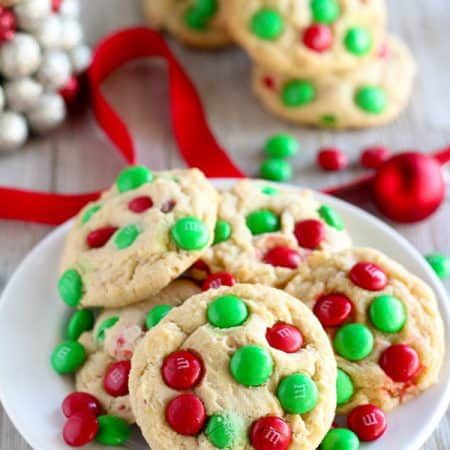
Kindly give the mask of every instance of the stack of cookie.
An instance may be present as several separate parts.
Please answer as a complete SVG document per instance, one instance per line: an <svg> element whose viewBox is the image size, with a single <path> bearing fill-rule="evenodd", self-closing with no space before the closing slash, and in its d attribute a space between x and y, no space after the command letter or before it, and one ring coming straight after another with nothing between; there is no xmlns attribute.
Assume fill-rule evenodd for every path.
<svg viewBox="0 0 450 450"><path fill-rule="evenodd" d="M310 191L283 188L245 179L219 194L198 169L154 173L144 167L129 167L119 175L114 186L79 214L67 238L58 287L60 298L75 310L68 324L65 339L52 353L52 367L60 374L75 374L76 392L65 399L63 409L68 419L62 436L69 445L80 446L95 438L105 445L120 445L130 438L130 424L137 423L151 449L199 449L314 450L359 449L359 440L377 440L386 429L385 412L423 392L437 381L444 354L442 325L434 293L423 283L389 258L372 249L355 249L340 214L328 206L320 203ZM347 426L331 428L335 414L349 414Z"/></svg>

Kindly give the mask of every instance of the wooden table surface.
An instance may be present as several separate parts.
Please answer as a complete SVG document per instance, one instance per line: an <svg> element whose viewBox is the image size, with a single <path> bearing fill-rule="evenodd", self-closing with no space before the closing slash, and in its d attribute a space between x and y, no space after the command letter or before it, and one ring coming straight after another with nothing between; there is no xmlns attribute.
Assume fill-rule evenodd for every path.
<svg viewBox="0 0 450 450"><path fill-rule="evenodd" d="M391 12L390 28L406 40L419 60L420 72L410 107L400 120L387 127L358 132L346 133L300 129L288 125L266 114L252 95L249 88L250 61L241 50L233 48L214 53L200 53L181 48L176 42L170 42L195 82L202 96L212 127L218 138L247 174L254 175L261 160L261 144L270 133L284 130L296 134L302 143L303 153L295 161L295 183L320 188L355 176L360 173L355 163L351 170L339 175L322 175L313 166L315 151L320 145L337 144L356 162L360 148L380 142L395 150L416 149L431 151L450 144L450 65L448 55L448 43L450 39L450 8L447 0L414 1L406 0L388 0ZM89 190L108 186L123 165L88 113L72 119L50 137L31 142L23 151L0 157L0 184L64 192ZM157 170L183 165L172 138L167 103L167 85L164 65L157 62L133 64L114 75L105 83L105 91L124 116L131 128L138 148L140 161ZM89 42L93 44L101 37L112 30L142 22L139 0L83 0L83 20ZM50 231L50 227L14 222L0 222L0 290L29 250ZM450 254L450 206L448 201L431 220L412 226L394 226L423 253L439 250ZM24 450L30 448L13 427L0 407L0 450ZM445 450L450 448L450 412L422 450Z"/></svg>

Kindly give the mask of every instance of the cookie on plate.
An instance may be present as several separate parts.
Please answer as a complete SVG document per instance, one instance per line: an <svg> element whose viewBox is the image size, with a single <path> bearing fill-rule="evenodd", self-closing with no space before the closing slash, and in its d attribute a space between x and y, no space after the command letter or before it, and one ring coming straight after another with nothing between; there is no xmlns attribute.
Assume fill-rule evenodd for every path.
<svg viewBox="0 0 450 450"><path fill-rule="evenodd" d="M373 0L367 1L353 0L227 0L227 19L230 32L236 41L246 49L256 63L274 71L294 77L312 76L353 69L363 64L365 60L378 50L384 36L386 20L385 0Z"/></svg>
<svg viewBox="0 0 450 450"><path fill-rule="evenodd" d="M176 280L159 293L140 303L119 309L106 309L97 318L93 331L83 333L78 340L84 347L87 353L87 358L85 364L76 372L76 387L77 391L90 393L99 400L107 414L111 414L122 418L131 423L135 422L134 416L131 409L128 392L128 376L131 366L130 361L136 346L145 334L145 330L152 328L172 309L199 291L195 284L186 280Z"/></svg>
<svg viewBox="0 0 450 450"><path fill-rule="evenodd" d="M198 169L168 171L154 174L144 166L133 166L120 173L114 186L103 194L99 200L86 206L80 213L67 237L62 262L62 274L58 285L60 297L72 307L80 306L85 307L93 306L112 307L123 306L141 301L158 292L185 271L212 243L217 213L217 192Z"/></svg>
<svg viewBox="0 0 450 450"><path fill-rule="evenodd" d="M186 44L195 47L206 49L210 49L223 46L231 43L232 39L227 30L224 15L223 0L143 0L143 5L144 11L151 25L156 28L167 30L177 38Z"/></svg>
<svg viewBox="0 0 450 450"><path fill-rule="evenodd" d="M332 423L335 410L335 396L336 368L332 350L326 335L314 315L302 304L284 292L263 285L235 285L234 287L208 291L193 297L167 315L156 328L149 331L134 353L130 378L130 395L133 410L144 437L152 448L216 449L272 449L313 450L317 447Z"/></svg>
<svg viewBox="0 0 450 450"><path fill-rule="evenodd" d="M344 251L333 255L315 254L298 271L298 275L286 286L286 291L299 299L313 310L327 331L333 343L339 369L338 382L338 412L345 413L359 405L371 403L386 411L416 396L437 382L444 355L443 326L434 293L428 286L397 263L375 250L362 248Z"/></svg>
<svg viewBox="0 0 450 450"><path fill-rule="evenodd" d="M397 39L390 36L378 54L354 70L340 73L331 73L315 77L301 76L297 78L287 77L275 71L258 66L253 69L253 88L256 95L267 109L275 115L299 124L339 129L350 128L358 128L381 125L391 121L400 114L407 105L412 92L416 69L414 59L407 47Z"/></svg>
<svg viewBox="0 0 450 450"><path fill-rule="evenodd" d="M338 213L328 206L318 202L311 191L292 188L276 187L260 181L245 180L237 182L229 191L221 192L218 220L216 225L214 245L202 255L201 260L207 270L213 273L220 272L227 272L233 275L236 281L246 283L259 283L277 287L284 286L296 269L313 250L336 251L351 247L351 240Z"/></svg>

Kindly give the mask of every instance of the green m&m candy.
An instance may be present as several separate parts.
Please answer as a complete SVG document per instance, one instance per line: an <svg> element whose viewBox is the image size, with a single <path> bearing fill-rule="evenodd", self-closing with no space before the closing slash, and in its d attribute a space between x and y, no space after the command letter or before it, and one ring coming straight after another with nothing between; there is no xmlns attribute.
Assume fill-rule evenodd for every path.
<svg viewBox="0 0 450 450"><path fill-rule="evenodd" d="M214 236L214 240L213 244L215 245L228 240L231 236L232 230L231 231L231 226L228 221L222 220L218 220L215 227Z"/></svg>
<svg viewBox="0 0 450 450"><path fill-rule="evenodd" d="M84 363L86 359L86 352L83 346L79 343L75 341L64 341L56 346L51 355L51 365L56 372L60 374L70 374L76 372Z"/></svg>
<svg viewBox="0 0 450 450"><path fill-rule="evenodd" d="M349 375L341 369L338 368L337 380L336 385L337 401L337 405L340 406L345 404L349 402L352 397L354 393L354 385Z"/></svg>
<svg viewBox="0 0 450 450"><path fill-rule="evenodd" d="M131 427L126 421L118 417L111 415L103 415L98 417L99 428L96 437L96 441L104 445L113 446L120 446L127 442L131 435Z"/></svg>
<svg viewBox="0 0 450 450"><path fill-rule="evenodd" d="M304 106L310 103L315 100L316 94L316 90L314 86L310 81L304 80L293 80L286 83L283 87L281 95L281 99L283 103L286 107L299 107Z"/></svg>
<svg viewBox="0 0 450 450"><path fill-rule="evenodd" d="M161 304L163 305L158 305L154 307L147 313L146 320L146 325L148 329L150 329L157 325L170 311L173 307L169 305Z"/></svg>
<svg viewBox="0 0 450 450"><path fill-rule="evenodd" d="M140 233L140 228L136 225L132 224L123 227L115 233L114 240L115 245L117 249L122 250L131 246L135 241Z"/></svg>
<svg viewBox="0 0 450 450"><path fill-rule="evenodd" d="M335 351L344 358L350 361L359 361L369 356L373 349L374 343L374 339L372 334L368 327L362 324L356 323L345 325L338 330L333 341Z"/></svg>
<svg viewBox="0 0 450 450"><path fill-rule="evenodd" d="M267 155L272 158L290 158L294 156L298 153L299 149L299 144L296 138L292 135L283 133L279 133L270 137L265 144L264 150Z"/></svg>
<svg viewBox="0 0 450 450"><path fill-rule="evenodd" d="M246 223L252 234L255 235L277 231L280 229L280 221L278 216L274 213L268 210L258 210L249 214L246 219Z"/></svg>
<svg viewBox="0 0 450 450"><path fill-rule="evenodd" d="M322 442L320 448L322 450L358 450L360 447L360 443L358 438L355 433L348 429L344 428L334 428L329 431Z"/></svg>
<svg viewBox="0 0 450 450"><path fill-rule="evenodd" d="M101 206L99 205L94 205L87 209L85 213L83 215L81 220L82 224L84 224L88 222L96 212L98 212L101 208Z"/></svg>
<svg viewBox="0 0 450 450"><path fill-rule="evenodd" d="M144 184L152 181L153 175L151 170L144 166L133 166L125 169L121 172L117 178L116 183L117 189L121 193L136 189Z"/></svg>
<svg viewBox="0 0 450 450"><path fill-rule="evenodd" d="M106 319L101 323L97 329L95 334L96 338L99 342L103 342L105 338L105 334L106 330L112 327L119 321L119 317L117 316L113 316Z"/></svg>
<svg viewBox="0 0 450 450"><path fill-rule="evenodd" d="M344 223L341 217L334 209L327 205L323 205L319 208L318 212L321 218L330 226L340 231L344 230Z"/></svg>
<svg viewBox="0 0 450 450"><path fill-rule="evenodd" d="M65 303L71 307L77 307L83 295L83 282L81 276L77 270L73 269L68 269L63 273L58 282L58 291L61 298Z"/></svg>
<svg viewBox="0 0 450 450"><path fill-rule="evenodd" d="M292 177L293 171L292 167L290 163L282 159L274 158L269 158L263 162L260 168L260 175L263 179L280 182L284 182L290 180Z"/></svg>
<svg viewBox="0 0 450 450"><path fill-rule="evenodd" d="M94 323L94 315L92 311L87 309L82 309L73 313L68 323L66 331L66 337L71 340L76 340L80 337L82 333L92 330Z"/></svg>
<svg viewBox="0 0 450 450"><path fill-rule="evenodd" d="M250 24L250 28L253 34L259 38L263 40L267 40L272 41L276 39L283 33L284 29L284 20L280 13L275 10L271 8L262 8L254 14L251 20Z"/></svg>
<svg viewBox="0 0 450 450"><path fill-rule="evenodd" d="M325 24L331 24L335 22L338 18L340 14L340 6L337 0L312 0L311 5L313 16L315 22Z"/></svg>
<svg viewBox="0 0 450 450"><path fill-rule="evenodd" d="M238 416L231 413L221 413L212 415L208 422L205 432L208 439L214 447L221 449L232 448L241 437L245 438L243 431L244 426L242 420Z"/></svg>
<svg viewBox="0 0 450 450"><path fill-rule="evenodd" d="M248 310L244 301L238 297L233 295L226 295L215 298L209 305L207 309L207 316L209 324L222 329L234 327L242 325L248 319Z"/></svg>
<svg viewBox="0 0 450 450"><path fill-rule="evenodd" d="M386 294L374 298L371 303L369 309L369 316L372 323L376 329L386 333L396 333L402 330L406 322L407 318L405 307L401 301L392 295Z"/></svg>
<svg viewBox="0 0 450 450"><path fill-rule="evenodd" d="M280 193L279 189L269 185L265 186L261 189L261 191L262 193L269 196L274 196L279 194Z"/></svg>
<svg viewBox="0 0 450 450"><path fill-rule="evenodd" d="M317 404L319 396L318 390L313 380L307 375L298 373L285 377L279 384L277 392L277 396L284 410L291 414L304 414L313 410Z"/></svg>
<svg viewBox="0 0 450 450"><path fill-rule="evenodd" d="M376 86L363 86L356 92L355 97L355 102L359 108L370 114L380 114L386 109L387 105L387 99L385 91L381 88Z"/></svg>
<svg viewBox="0 0 450 450"><path fill-rule="evenodd" d="M192 6L186 10L184 17L184 22L187 27L194 30L198 31L202 31L206 29L208 25L209 18L206 16L194 6Z"/></svg>
<svg viewBox="0 0 450 450"><path fill-rule="evenodd" d="M450 277L450 258L440 253L433 253L426 256L425 258L439 278L443 280Z"/></svg>
<svg viewBox="0 0 450 450"><path fill-rule="evenodd" d="M210 235L207 227L201 220L195 217L190 216L178 220L171 228L171 236L177 246L182 249L191 251L195 250L199 250L205 247L208 243Z"/></svg>
<svg viewBox="0 0 450 450"><path fill-rule="evenodd" d="M235 351L230 361L230 370L233 377L238 383L248 387L260 386L266 382L272 374L273 370L273 362L269 353L265 348L254 345L247 345L249 346L244 346Z"/></svg>
<svg viewBox="0 0 450 450"><path fill-rule="evenodd" d="M372 39L370 34L368 30L364 28L360 27L349 28L345 36L344 41L345 46L349 52L357 56L362 56L366 54L371 50L372 46Z"/></svg>

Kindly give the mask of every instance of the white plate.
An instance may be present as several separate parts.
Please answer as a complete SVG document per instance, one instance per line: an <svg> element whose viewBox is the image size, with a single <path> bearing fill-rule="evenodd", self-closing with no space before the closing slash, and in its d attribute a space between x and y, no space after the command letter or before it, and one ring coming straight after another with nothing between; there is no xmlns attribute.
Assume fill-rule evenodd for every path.
<svg viewBox="0 0 450 450"><path fill-rule="evenodd" d="M0 397L6 411L21 434L35 450L67 450L60 437L64 419L60 411L61 400L74 389L71 379L54 374L50 366L49 357L54 346L60 341L68 309L58 298L56 288L58 273L58 264L62 251L64 239L70 225L66 223L47 236L25 259L12 277L3 294L0 305ZM449 300L442 284L430 269L420 254L402 237L384 223L355 207L331 197L318 194L318 199L337 209L343 216L356 245L361 246L371 246L384 252L403 264L411 271L429 283L437 294L446 329L446 341L450 343L450 321ZM446 358L442 371L440 383L422 395L388 415L388 430L383 438L374 443L362 445L365 450L416 450L425 442L447 410L450 398L450 359ZM142 449L147 447L137 440L128 443L127 448ZM105 449L105 447L92 444L83 448L87 450ZM222 187L230 184L231 180L215 182Z"/></svg>

